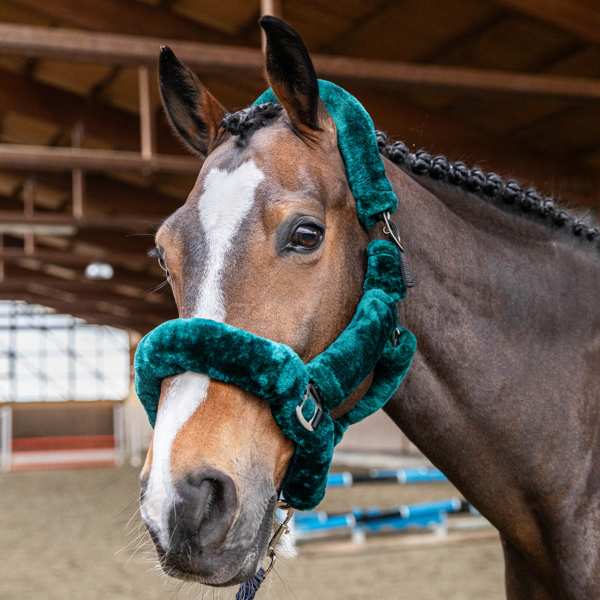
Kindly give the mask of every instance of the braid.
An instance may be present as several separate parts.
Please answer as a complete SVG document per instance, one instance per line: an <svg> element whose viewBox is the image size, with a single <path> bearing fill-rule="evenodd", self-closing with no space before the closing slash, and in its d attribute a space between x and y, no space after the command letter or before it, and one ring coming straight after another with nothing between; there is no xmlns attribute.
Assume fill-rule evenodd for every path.
<svg viewBox="0 0 600 600"><path fill-rule="evenodd" d="M259 105L254 105L238 111L234 113L228 113L223 118L221 124L225 131L229 132L235 136L239 136L239 140L243 142L255 131L271 123L282 114L283 108L280 104L268 103L264 103Z"/></svg>
<svg viewBox="0 0 600 600"><path fill-rule="evenodd" d="M468 168L462 161L452 162L442 155L433 157L423 149L411 154L405 143L401 141L390 143L385 133L376 130L377 143L380 153L397 165L402 165L417 175L448 183L485 198L496 200L519 209L522 213L535 215L556 228L566 228L575 236L592 242L600 236L598 227L592 228L563 209L557 207L554 200L548 197L544 198L533 188L524 189L515 179L504 180L496 173L486 173L479 167Z"/></svg>

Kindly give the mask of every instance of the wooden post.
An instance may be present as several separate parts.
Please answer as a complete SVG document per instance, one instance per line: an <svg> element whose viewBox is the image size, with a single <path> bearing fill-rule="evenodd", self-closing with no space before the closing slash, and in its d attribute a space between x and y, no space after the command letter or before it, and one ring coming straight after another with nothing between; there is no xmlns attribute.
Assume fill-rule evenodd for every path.
<svg viewBox="0 0 600 600"><path fill-rule="evenodd" d="M36 185L36 180L34 176L31 176L26 179L24 187L23 195L24 203L24 213L27 218L32 218L34 215L35 191Z"/></svg>
<svg viewBox="0 0 600 600"><path fill-rule="evenodd" d="M0 259L0 282L4 281L4 260ZM1 232L0 235L0 252L4 252L4 236Z"/></svg>
<svg viewBox="0 0 600 600"><path fill-rule="evenodd" d="M155 127L152 108L149 70L147 66L140 66L138 70L139 76L139 96L140 118L141 152L143 158L147 160L151 159L155 153Z"/></svg>
<svg viewBox="0 0 600 600"><path fill-rule="evenodd" d="M27 219L33 218L34 214L35 192L36 182L34 177L28 177L26 180L23 193L24 205L24 214ZM35 241L33 232L26 232L24 235L24 252L28 255L33 255L35 251Z"/></svg>
<svg viewBox="0 0 600 600"><path fill-rule="evenodd" d="M72 172L72 206L73 216L75 219L79 219L83 218L84 208L85 182L83 169L74 169ZM83 126L80 122L74 129L72 139L72 148L81 148L82 146L84 134Z"/></svg>
<svg viewBox="0 0 600 600"><path fill-rule="evenodd" d="M261 0L261 16L265 16L268 15L277 17L282 19L282 0ZM264 31L261 30L262 48L264 54L266 51L266 37Z"/></svg>

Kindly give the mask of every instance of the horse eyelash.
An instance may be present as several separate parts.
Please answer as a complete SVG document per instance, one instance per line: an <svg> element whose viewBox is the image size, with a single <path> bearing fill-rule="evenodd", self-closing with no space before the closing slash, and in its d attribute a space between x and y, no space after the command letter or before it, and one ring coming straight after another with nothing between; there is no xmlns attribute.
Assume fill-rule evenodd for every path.
<svg viewBox="0 0 600 600"><path fill-rule="evenodd" d="M148 256L152 258L157 258L160 266L165 272L167 278L171 277L170 276L170 272L168 267L160 251L156 246L148 251Z"/></svg>

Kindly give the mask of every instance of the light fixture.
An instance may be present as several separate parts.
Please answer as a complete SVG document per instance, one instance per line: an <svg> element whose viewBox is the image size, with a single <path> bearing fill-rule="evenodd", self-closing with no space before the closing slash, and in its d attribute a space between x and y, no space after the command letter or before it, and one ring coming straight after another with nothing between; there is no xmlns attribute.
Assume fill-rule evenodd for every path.
<svg viewBox="0 0 600 600"><path fill-rule="evenodd" d="M114 274L113 268L110 264L103 262L99 261L95 261L88 264L85 270L85 274L88 279L99 280L108 280L112 278Z"/></svg>

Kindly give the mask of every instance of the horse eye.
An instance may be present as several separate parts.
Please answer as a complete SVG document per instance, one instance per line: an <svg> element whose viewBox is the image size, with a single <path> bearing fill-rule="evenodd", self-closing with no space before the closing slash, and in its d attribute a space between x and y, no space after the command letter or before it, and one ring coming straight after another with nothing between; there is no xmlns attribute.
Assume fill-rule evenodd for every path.
<svg viewBox="0 0 600 600"><path fill-rule="evenodd" d="M299 247L309 249L314 249L320 244L323 235L322 230L315 226L309 225L300 225L295 231L293 236L292 245L294 247Z"/></svg>

